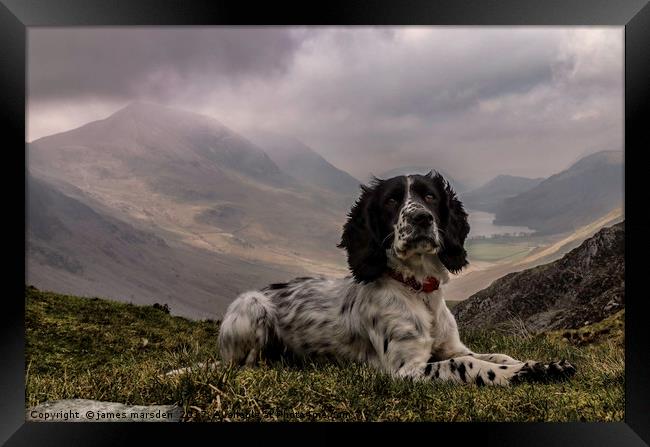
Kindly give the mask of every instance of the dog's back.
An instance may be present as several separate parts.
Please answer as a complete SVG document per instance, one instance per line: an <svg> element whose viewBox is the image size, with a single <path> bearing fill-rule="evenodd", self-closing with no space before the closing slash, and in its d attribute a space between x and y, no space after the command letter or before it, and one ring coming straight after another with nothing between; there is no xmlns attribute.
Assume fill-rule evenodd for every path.
<svg viewBox="0 0 650 447"><path fill-rule="evenodd" d="M242 293L229 307L223 320L219 337L221 355L224 360L249 366L255 363L260 353L265 352L271 344L280 343L285 350L294 355L330 355L341 358L366 360L375 351L369 341L364 339L362 323L353 307L359 286L352 279L296 278L288 283L274 284L261 290Z"/></svg>

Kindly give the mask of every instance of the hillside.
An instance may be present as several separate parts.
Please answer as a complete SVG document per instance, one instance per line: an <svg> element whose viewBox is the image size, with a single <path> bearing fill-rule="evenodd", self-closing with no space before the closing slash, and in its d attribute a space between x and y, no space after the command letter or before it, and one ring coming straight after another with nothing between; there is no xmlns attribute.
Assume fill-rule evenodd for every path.
<svg viewBox="0 0 650 447"><path fill-rule="evenodd" d="M206 187L219 187L224 180L235 180L229 176L229 170L252 177L261 182L273 185L289 185L292 181L260 148L214 119L198 114L149 103L134 102L105 119L92 122L72 130L41 138L30 144L30 166L39 167L48 162L54 171L53 176L64 170L71 174L73 169L82 165L88 168L87 176L100 176L111 177L117 180L133 175L143 176L149 180L152 173L157 173L160 179L151 185L167 193L187 199L212 197L215 192ZM165 185L166 176L194 186L195 190L168 189ZM181 178L194 167L194 178ZM203 169L199 169L198 163L204 164Z"/></svg>
<svg viewBox="0 0 650 447"><path fill-rule="evenodd" d="M533 188L543 181L543 177L534 179L507 175L499 175L480 187L464 193L459 196L468 209L490 212L495 212L505 199L516 196Z"/></svg>
<svg viewBox="0 0 650 447"><path fill-rule="evenodd" d="M495 281L488 287L455 306L453 312L461 328L490 328L504 325L522 327L534 332L556 329L576 329L590 323L599 321L624 308L624 221L613 226L602 229L557 261L518 272L511 273Z"/></svg>
<svg viewBox="0 0 650 447"><path fill-rule="evenodd" d="M583 158L564 171L550 177L531 189L508 199L496 208L494 224L503 225L525 226L536 230L543 235L571 231L578 227L589 223L606 214L613 209L622 206L624 189L623 180L623 151L603 151Z"/></svg>
<svg viewBox="0 0 650 447"><path fill-rule="evenodd" d="M300 264L303 257L320 259L330 263L344 263L336 246L347 210L336 195L302 184L284 172L258 147L212 118L151 104L134 103L103 120L90 123L77 129L37 140L29 145L29 169L34 177L49 181L82 202L89 197L123 220L140 222L172 233L185 243L214 251L230 253L246 258Z"/></svg>
<svg viewBox="0 0 650 447"><path fill-rule="evenodd" d="M269 132L255 131L246 134L258 147L262 148L283 171L303 183L318 187L335 193L354 198L358 194L360 182L345 171L335 167L314 150L297 139Z"/></svg>
<svg viewBox="0 0 650 447"><path fill-rule="evenodd" d="M190 247L172 240L168 241L147 229L143 229L103 213L63 193L51 184L28 176L26 243L27 264L26 280L45 289L90 296L99 295L140 304L151 304L159 299L169 304L174 314L195 317L214 317L221 314L233 298L241 291L306 272L298 268L291 269L273 264L247 261L228 255Z"/></svg>
<svg viewBox="0 0 650 447"><path fill-rule="evenodd" d="M28 254L29 278L38 286L80 295L95 294L146 303L156 294L174 302L175 311L194 316L219 314L240 291L303 273L340 274L345 272L345 254L336 247L348 207L341 194L303 183L280 169L262 149L212 118L153 104L134 103L106 118L67 132L42 138L28 144L28 190L34 182L34 193L40 197L39 209L32 209L32 215L39 218L30 234L31 248ZM164 241L167 247L158 247L154 242L138 245L134 238L113 241L112 225L130 236L146 233L147 241ZM93 222L83 225L67 215L67 207L93 211ZM38 225L51 225L57 240L45 240L38 231ZM191 309L179 301L192 302ZM45 188L55 193L41 194Z"/></svg>
<svg viewBox="0 0 650 447"><path fill-rule="evenodd" d="M213 321L193 321L168 315L163 310L98 299L88 299L43 292L26 286L26 407L58 399L94 399L135 405L178 404L183 410L183 421L578 421L622 421L624 417L624 354L621 340L610 338L577 346L553 336L516 337L495 333L464 334L464 341L477 352L499 351L521 358L552 359L566 358L578 367L578 372L570 382L550 384L524 384L509 388L462 386L438 383L417 383L405 380L394 380L367 367L354 364L336 364L320 360L308 361L303 364L268 363L254 369L230 369L221 364L214 369L199 368L184 376L163 376L165 372L185 366L218 361L217 346L218 323Z"/></svg>

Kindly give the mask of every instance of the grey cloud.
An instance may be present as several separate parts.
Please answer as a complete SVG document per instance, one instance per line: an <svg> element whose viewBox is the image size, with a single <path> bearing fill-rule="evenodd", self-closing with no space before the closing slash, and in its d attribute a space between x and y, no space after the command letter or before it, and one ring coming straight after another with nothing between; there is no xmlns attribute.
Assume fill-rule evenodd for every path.
<svg viewBox="0 0 650 447"><path fill-rule="evenodd" d="M463 181L478 183L498 174L545 176L564 168L579 155L603 149L622 149L623 140L623 28L479 28L320 27L304 28L141 30L71 30L29 30L30 92L30 121L48 131L60 124L48 119L58 102L69 105L69 123L79 125L84 111L115 109L129 99L142 97L208 114L239 131L256 128L299 138L339 167L362 179L370 172L378 173L398 166L439 163Z"/></svg>
<svg viewBox="0 0 650 447"><path fill-rule="evenodd" d="M254 28L125 28L33 28L29 30L28 75L30 96L35 100L69 99L84 96L119 98L147 97L157 99L173 98L176 90L185 88L185 84L195 81L197 76L215 83L251 76L269 76L281 74L290 62L298 42L287 28L258 27Z"/></svg>

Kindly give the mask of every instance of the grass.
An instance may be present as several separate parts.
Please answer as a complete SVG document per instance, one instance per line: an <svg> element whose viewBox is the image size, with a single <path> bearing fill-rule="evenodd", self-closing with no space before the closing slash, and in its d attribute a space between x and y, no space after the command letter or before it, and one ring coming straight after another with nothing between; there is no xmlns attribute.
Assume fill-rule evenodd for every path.
<svg viewBox="0 0 650 447"><path fill-rule="evenodd" d="M570 343L580 346L611 340L619 340L622 345L624 337L625 310L622 309L603 320L578 329L560 330L550 332L547 334L551 339L558 340L565 343Z"/></svg>
<svg viewBox="0 0 650 447"><path fill-rule="evenodd" d="M222 366L212 370L199 368L183 376L161 378L161 373L181 367L218 360L217 342L218 322L189 320L167 314L163 310L97 299L82 298L39 291L29 286L26 290L26 406L32 406L48 400L76 398L94 399L140 405L177 403L184 409L184 421L594 421L622 421L624 416L624 361L622 336L594 338L595 342L574 344L574 338L557 334L515 337L499 333L478 333L461 334L468 345L477 352L504 352L523 359L568 359L578 366L578 373L571 381L557 384L525 384L507 388L466 386L396 380L360 364L336 364L315 360L300 365L277 362L250 369L238 369Z"/></svg>

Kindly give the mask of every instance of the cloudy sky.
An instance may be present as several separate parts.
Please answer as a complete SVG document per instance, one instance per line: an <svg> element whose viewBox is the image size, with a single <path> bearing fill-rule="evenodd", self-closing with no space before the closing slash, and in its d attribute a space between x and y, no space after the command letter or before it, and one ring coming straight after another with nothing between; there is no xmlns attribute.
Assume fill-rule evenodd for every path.
<svg viewBox="0 0 650 447"><path fill-rule="evenodd" d="M401 166L424 165L437 167L470 184L478 184L498 174L549 176L586 154L602 150L623 149L623 27L399 27L297 28L273 27L251 28L215 27L157 28L29 28L28 33L28 141L105 117L136 99L154 102L211 115L240 133L260 129L297 137L334 164L365 181L369 172L378 173Z"/></svg>

